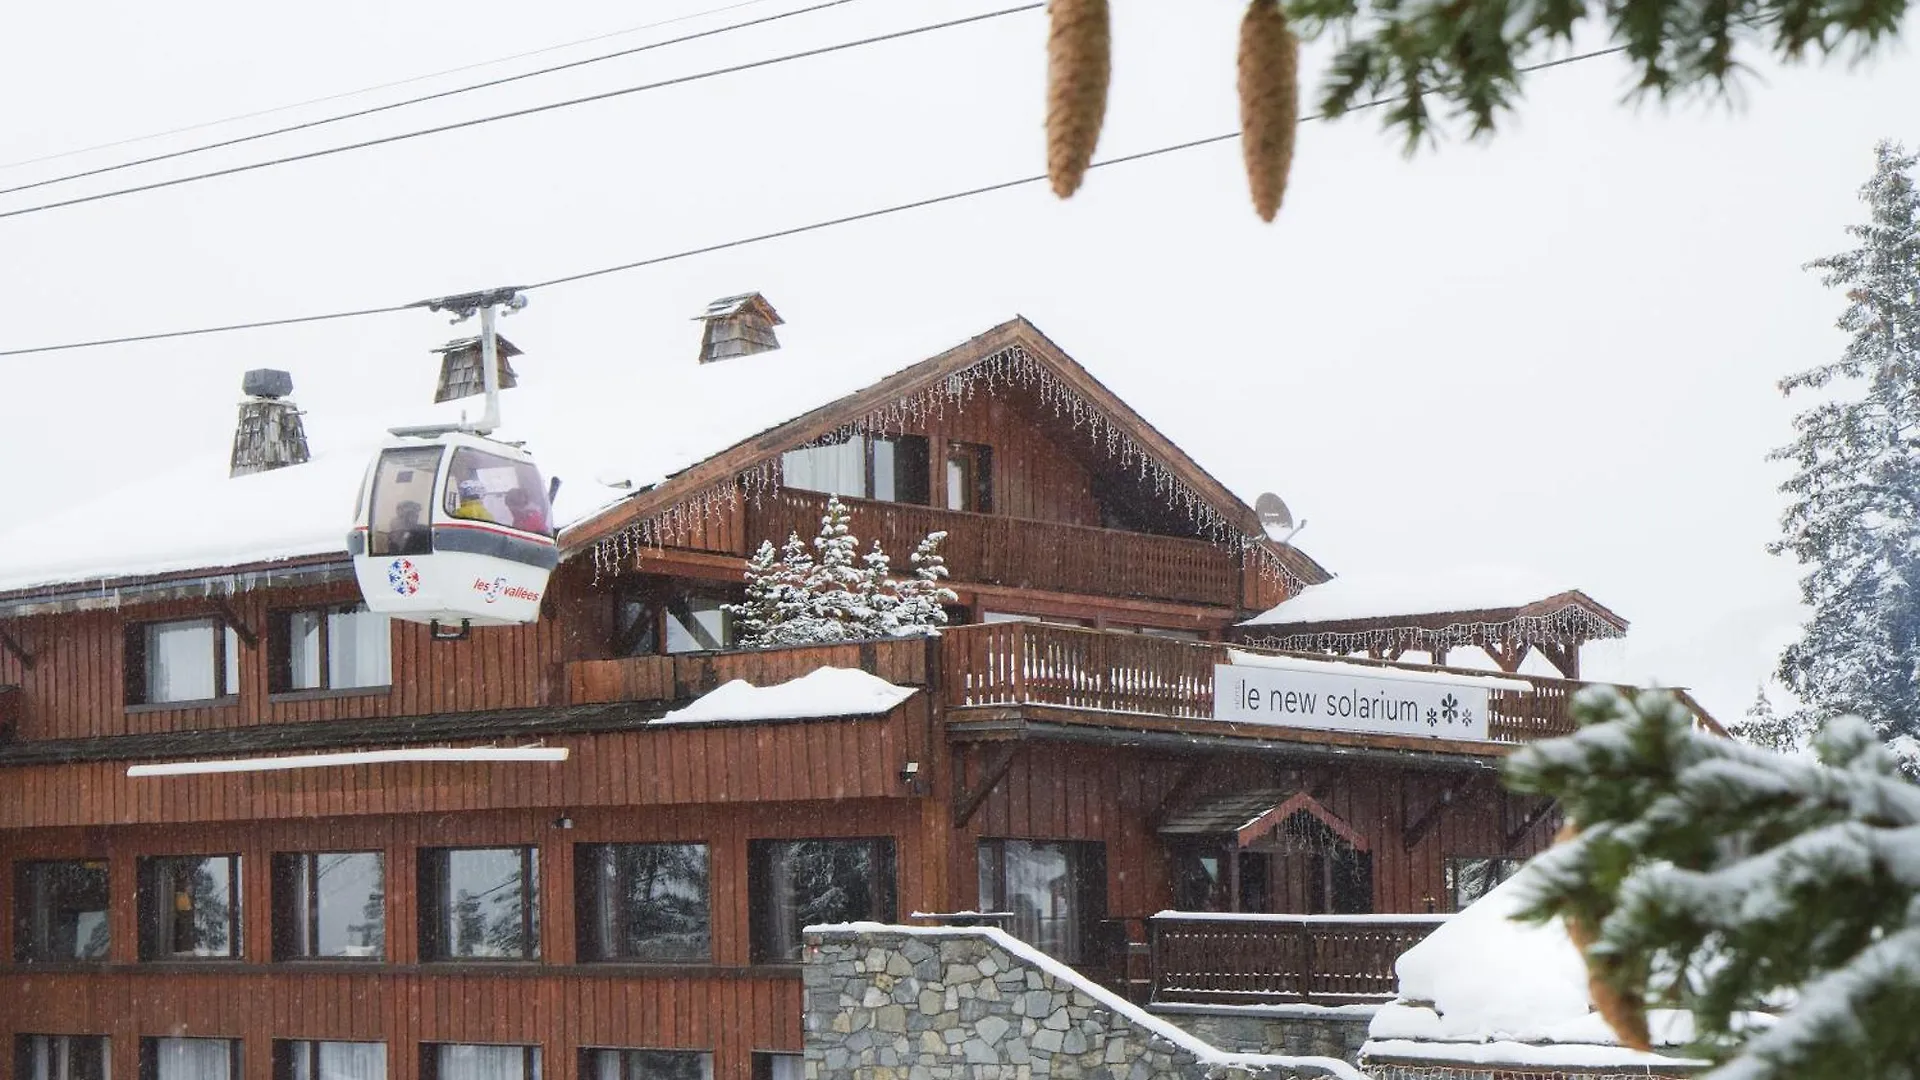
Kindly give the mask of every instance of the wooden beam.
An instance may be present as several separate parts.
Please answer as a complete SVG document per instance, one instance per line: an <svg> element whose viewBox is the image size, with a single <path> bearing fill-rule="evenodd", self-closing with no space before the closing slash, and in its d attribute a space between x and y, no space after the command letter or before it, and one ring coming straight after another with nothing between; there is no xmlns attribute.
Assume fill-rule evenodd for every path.
<svg viewBox="0 0 1920 1080"><path fill-rule="evenodd" d="M964 828L992 791L1007 774L1020 747L1019 742L1007 742L994 747L988 756L982 777L973 790L969 791L962 786L956 786L954 797L953 827L957 829Z"/></svg>
<svg viewBox="0 0 1920 1080"><path fill-rule="evenodd" d="M1528 811L1516 827L1507 832L1505 839L1505 850L1510 852L1523 840L1526 834L1558 806L1556 798L1544 797L1539 799L1538 804Z"/></svg>
<svg viewBox="0 0 1920 1080"><path fill-rule="evenodd" d="M255 649L258 645L258 634L243 622L225 597L215 596L212 602L221 615L226 626L232 629L248 649Z"/></svg>
<svg viewBox="0 0 1920 1080"><path fill-rule="evenodd" d="M1402 841L1404 850L1411 852L1431 829L1437 824L1444 809L1467 796L1474 787L1482 782L1481 774L1474 774L1453 781L1444 789L1416 820L1409 824L1403 824Z"/></svg>
<svg viewBox="0 0 1920 1080"><path fill-rule="evenodd" d="M1483 643L1482 648L1504 673L1517 673L1519 668L1531 651L1532 646L1525 642L1511 642L1503 649L1499 643L1490 640Z"/></svg>
<svg viewBox="0 0 1920 1080"><path fill-rule="evenodd" d="M23 670L32 671L35 665L35 658L14 638L7 631L4 627L0 627L0 647L15 657L20 664Z"/></svg>
<svg viewBox="0 0 1920 1080"><path fill-rule="evenodd" d="M1579 642L1571 642L1564 645L1542 642L1536 645L1542 655L1547 658L1564 677L1571 679L1579 679Z"/></svg>

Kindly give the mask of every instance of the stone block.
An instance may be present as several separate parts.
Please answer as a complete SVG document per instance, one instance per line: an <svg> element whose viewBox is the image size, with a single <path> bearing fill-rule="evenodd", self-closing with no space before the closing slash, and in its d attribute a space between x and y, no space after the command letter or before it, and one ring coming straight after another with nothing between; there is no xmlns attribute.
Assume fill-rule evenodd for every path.
<svg viewBox="0 0 1920 1080"><path fill-rule="evenodd" d="M966 1061L971 1064L999 1064L1000 1058L997 1051L980 1038L976 1037L965 1040L962 1046Z"/></svg>
<svg viewBox="0 0 1920 1080"><path fill-rule="evenodd" d="M906 1014L903 1006L897 1003L889 1003L875 1010L873 1024L876 1029L885 1032L906 1032Z"/></svg>
<svg viewBox="0 0 1920 1080"><path fill-rule="evenodd" d="M1034 1034L1031 1041L1031 1046L1034 1051L1049 1054L1059 1053L1062 1049L1064 1033L1064 1029L1044 1028Z"/></svg>
<svg viewBox="0 0 1920 1080"><path fill-rule="evenodd" d="M1008 1020L998 1015L988 1015L981 1018L975 1026L975 1031L979 1037L991 1045L998 1045L1007 1033L1011 1025Z"/></svg>

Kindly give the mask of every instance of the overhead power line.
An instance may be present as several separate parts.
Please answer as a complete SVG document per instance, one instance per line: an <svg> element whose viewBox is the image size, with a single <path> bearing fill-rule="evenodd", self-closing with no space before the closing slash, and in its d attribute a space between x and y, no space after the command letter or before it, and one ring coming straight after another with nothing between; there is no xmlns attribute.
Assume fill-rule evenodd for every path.
<svg viewBox="0 0 1920 1080"><path fill-rule="evenodd" d="M749 236L559 276L520 287L521 292L543 289L887 216L1043 182L1047 174L1039 173ZM1 358L161 340L394 313L421 307L423 302L401 304L285 318L21 348L0 351ZM1092 162L1089 169L1100 169L1154 158L1237 139L1241 135L1236 130ZM1623 52L1626 46L1615 46L1521 67L1519 73L1540 71ZM1404 100L1406 95L1394 95L1366 101L1347 110L1350 114ZM1300 117L1300 123L1329 119L1326 113Z"/></svg>
<svg viewBox="0 0 1920 1080"><path fill-rule="evenodd" d="M766 3L771 0L742 0L732 4L531 50L378 84L150 133L0 164L0 171L7 171L31 165L157 139L359 96L559 51Z"/></svg>
<svg viewBox="0 0 1920 1080"><path fill-rule="evenodd" d="M319 158L576 106L658 89L690 83L875 44L917 36L1043 8L1045 2L1034 2L1012 7L714 69L593 94L282 157L0 212L0 219L10 218Z"/></svg>
<svg viewBox="0 0 1920 1080"><path fill-rule="evenodd" d="M335 115L166 152L0 189L0 196L27 191L316 128L517 82L780 21L850 3L854 0L828 0L810 6L529 71Z"/></svg>

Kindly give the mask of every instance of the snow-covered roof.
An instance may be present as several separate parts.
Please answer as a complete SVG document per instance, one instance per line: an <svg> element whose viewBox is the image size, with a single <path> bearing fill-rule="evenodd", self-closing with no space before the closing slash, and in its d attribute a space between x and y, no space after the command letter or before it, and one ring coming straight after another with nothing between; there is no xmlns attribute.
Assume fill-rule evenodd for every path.
<svg viewBox="0 0 1920 1080"><path fill-rule="evenodd" d="M590 358L591 370L544 357L522 374L522 386L502 392L503 426L493 437L526 444L546 473L564 481L554 507L554 524L568 527L747 439L859 390L990 329L985 321L952 320L889 334L868 331L848 340L798 333L780 350L700 365L691 338L675 356ZM230 479L225 453L194 460L165 461L164 441L153 444L148 457L128 459L125 486L41 517L18 519L0 537L0 593L198 570L218 570L276 560L344 553L355 497L364 469L392 426L450 421L482 411L478 396L435 406L426 391L412 401L375 394L360 415L309 417L313 459L306 464ZM323 439L321 429L353 431L351 438Z"/></svg>
<svg viewBox="0 0 1920 1080"><path fill-rule="evenodd" d="M914 688L897 686L862 670L826 667L789 681L760 688L736 678L680 709L669 712L653 723L708 723L884 715L916 693Z"/></svg>
<svg viewBox="0 0 1920 1080"><path fill-rule="evenodd" d="M1375 1013L1364 1053L1372 1056L1541 1066L1678 1064L1678 1059L1625 1048L1591 1003L1586 965L1561 921L1536 924L1513 921L1538 872L1529 864L1400 956L1397 962L1398 998ZM1693 1038L1690 1013L1654 1009L1648 1019L1655 1046L1681 1046Z"/></svg>
<svg viewBox="0 0 1920 1080"><path fill-rule="evenodd" d="M1248 626L1279 626L1333 623L1382 618L1522 608L1574 590L1563 584L1525 570L1503 567L1470 567L1417 574L1391 573L1343 575L1316 585L1242 624Z"/></svg>

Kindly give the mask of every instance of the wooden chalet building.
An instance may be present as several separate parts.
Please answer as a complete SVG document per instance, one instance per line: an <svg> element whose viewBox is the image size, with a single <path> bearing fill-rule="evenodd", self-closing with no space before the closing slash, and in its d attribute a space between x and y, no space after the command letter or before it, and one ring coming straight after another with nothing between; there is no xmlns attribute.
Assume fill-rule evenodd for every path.
<svg viewBox="0 0 1920 1080"><path fill-rule="evenodd" d="M1516 672L1529 649L1574 675L1582 640L1624 632L1625 623L1578 592L1444 610L1285 618L1287 599L1330 579L1309 556L1265 538L1255 513L1022 318L932 356L896 353L860 362L777 347L773 309L756 294L709 308L700 355L646 374L635 421L607 437L637 463L626 473L570 469L571 411L515 431L566 480L556 512L563 554L536 623L436 642L426 627L367 615L346 562L344 513L366 455L257 445L299 428L243 422L233 468L129 521L115 499L0 535L0 1007L6 1073L17 1080L290 1078L468 1080L795 1077L802 1043L798 929L806 923L985 911L1051 952L1128 988L1247 1001L1329 991L1274 982L1313 955L1339 993L1392 992L1388 961L1411 923L1152 920L1159 912L1446 913L1551 839L1552 808L1501 793L1490 767L1516 743L1566 730L1567 677L1447 675L1487 703L1479 735L1334 731L1216 717L1216 667L1372 677L1475 646ZM759 651L735 650L720 604L740 594L744 557L763 540L813 535L830 491L847 499L857 534L900 556L940 529L959 602L941 636ZM661 719L733 678L770 686L825 667L859 669L913 693L884 712L697 723ZM565 761L353 763L301 769L129 776L129 767L407 747L529 746L567 749ZM534 416L540 369L524 358L507 417ZM1329 644L1355 661L1299 660Z"/></svg>

